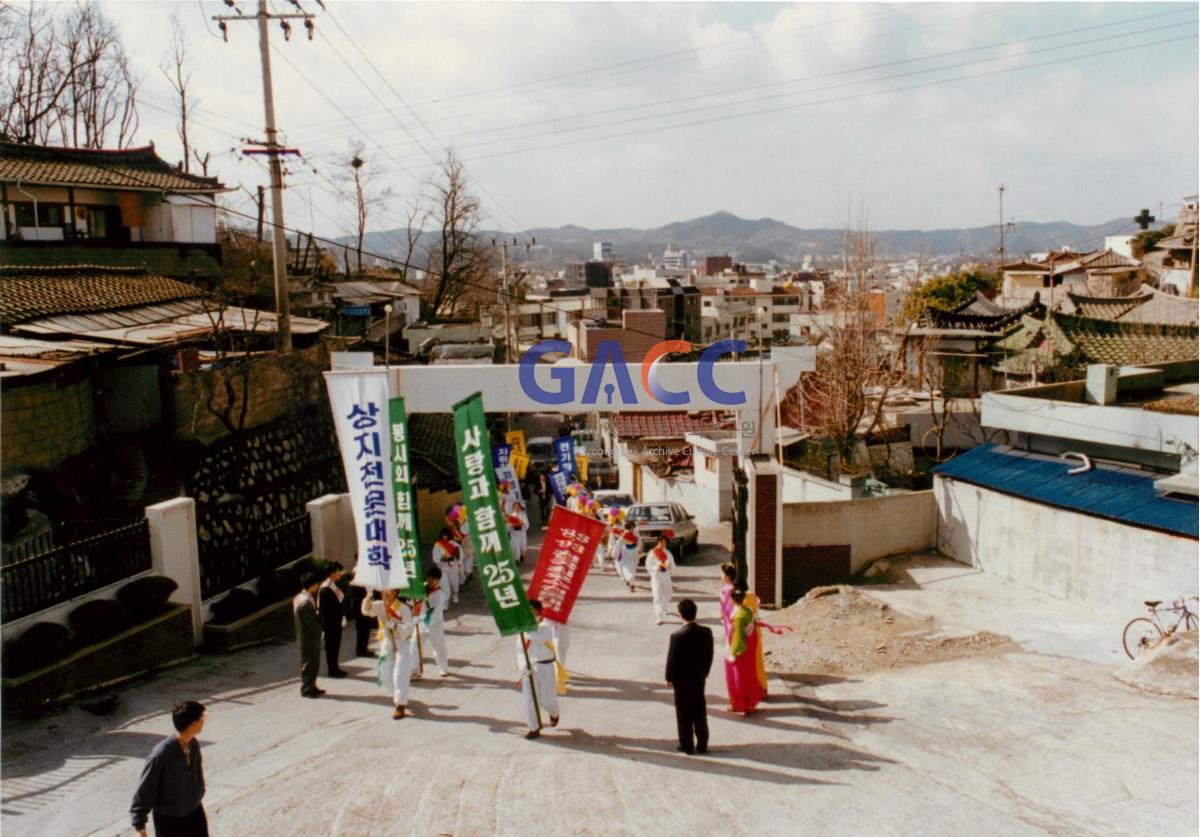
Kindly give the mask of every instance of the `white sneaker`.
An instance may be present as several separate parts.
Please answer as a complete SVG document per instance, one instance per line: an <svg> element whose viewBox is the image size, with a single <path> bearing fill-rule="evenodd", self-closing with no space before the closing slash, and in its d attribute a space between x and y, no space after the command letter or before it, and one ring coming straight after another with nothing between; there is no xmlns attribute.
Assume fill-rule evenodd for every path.
<svg viewBox="0 0 1200 837"><path fill-rule="evenodd" d="M454 594L452 598L452 602L456 604L459 603L459 598L457 594Z"/></svg>

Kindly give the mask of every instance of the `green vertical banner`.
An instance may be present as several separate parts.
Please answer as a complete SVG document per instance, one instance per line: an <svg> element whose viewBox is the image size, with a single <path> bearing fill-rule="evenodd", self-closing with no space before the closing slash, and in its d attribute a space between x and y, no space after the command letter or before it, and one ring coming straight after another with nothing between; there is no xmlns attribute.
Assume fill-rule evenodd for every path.
<svg viewBox="0 0 1200 837"><path fill-rule="evenodd" d="M476 564L492 615L502 636L537 630L538 625L531 609L512 554L505 518L500 511L490 445L481 395L477 392L454 405L454 422L458 469L469 521L469 531L474 547Z"/></svg>
<svg viewBox="0 0 1200 837"><path fill-rule="evenodd" d="M409 579L408 586L397 591L399 596L409 598L423 598L425 594L424 576L421 567L415 498L413 493L407 432L407 418L403 397L389 398L389 418L392 442L392 482L400 558L403 562Z"/></svg>

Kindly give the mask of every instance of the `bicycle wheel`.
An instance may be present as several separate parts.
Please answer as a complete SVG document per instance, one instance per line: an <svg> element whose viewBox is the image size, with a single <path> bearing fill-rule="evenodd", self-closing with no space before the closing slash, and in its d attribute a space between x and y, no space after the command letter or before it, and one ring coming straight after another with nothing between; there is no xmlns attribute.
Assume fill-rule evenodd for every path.
<svg viewBox="0 0 1200 837"><path fill-rule="evenodd" d="M1123 633L1123 644L1125 652L1130 659L1134 659L1156 644L1163 636L1161 629L1150 619L1143 617L1139 617L1130 621L1125 627Z"/></svg>
<svg viewBox="0 0 1200 837"><path fill-rule="evenodd" d="M1200 620L1198 620L1197 614L1191 613L1189 612L1186 617L1185 622L1185 630L1190 631L1197 630L1200 625Z"/></svg>

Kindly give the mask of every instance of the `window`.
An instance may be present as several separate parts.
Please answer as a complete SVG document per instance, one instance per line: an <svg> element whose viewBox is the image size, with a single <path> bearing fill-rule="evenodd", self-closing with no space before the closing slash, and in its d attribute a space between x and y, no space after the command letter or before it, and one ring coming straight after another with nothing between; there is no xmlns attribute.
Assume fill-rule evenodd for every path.
<svg viewBox="0 0 1200 837"><path fill-rule="evenodd" d="M33 203L14 203L17 227L64 227L66 214L64 205L60 204L38 203L37 208L37 220L35 224Z"/></svg>

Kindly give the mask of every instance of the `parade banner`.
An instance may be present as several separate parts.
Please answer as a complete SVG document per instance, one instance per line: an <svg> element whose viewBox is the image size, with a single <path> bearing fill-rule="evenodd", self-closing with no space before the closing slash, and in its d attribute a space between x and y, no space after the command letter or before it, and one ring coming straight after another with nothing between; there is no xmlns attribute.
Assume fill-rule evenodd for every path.
<svg viewBox="0 0 1200 837"><path fill-rule="evenodd" d="M505 433L505 442L512 447L514 453L517 453L523 456L527 456L525 435L523 430L515 430Z"/></svg>
<svg viewBox="0 0 1200 837"><path fill-rule="evenodd" d="M497 445L492 447L492 461L495 468L506 466L510 463L511 455L513 451L513 446L508 444L503 445Z"/></svg>
<svg viewBox="0 0 1200 837"><path fill-rule="evenodd" d="M357 562L353 584L377 589L398 589L408 587L409 579L396 527L396 507L389 477L392 435L388 427L388 377L384 369L347 372L325 372L325 378L350 497L358 544Z"/></svg>
<svg viewBox="0 0 1200 837"><path fill-rule="evenodd" d="M588 458L586 454L580 454L575 454L576 472L580 481L586 484L588 477Z"/></svg>
<svg viewBox="0 0 1200 837"><path fill-rule="evenodd" d="M468 515L470 536L474 547L476 565L492 615L502 636L537 630L537 621L531 609L513 557L505 519L500 510L497 494L497 482L492 464L489 438L481 396L478 392L454 405L454 434L459 475Z"/></svg>
<svg viewBox="0 0 1200 837"><path fill-rule="evenodd" d="M560 470L568 474L574 473L576 468L574 446L574 440L569 436L565 436L554 439L553 444L553 448L555 456L555 460Z"/></svg>
<svg viewBox="0 0 1200 837"><path fill-rule="evenodd" d="M550 486L556 503L561 506L565 506L567 501L567 488L570 482L570 478L569 474L563 471L556 465L551 470L548 475Z"/></svg>
<svg viewBox="0 0 1200 837"><path fill-rule="evenodd" d="M567 622L594 555L608 528L600 521L557 506L552 512L529 590L529 597L542 601L544 618L563 624Z"/></svg>
<svg viewBox="0 0 1200 837"><path fill-rule="evenodd" d="M416 502L413 494L407 431L407 419L403 397L394 397L389 400L389 414L392 442L392 480L396 519L396 525L400 556L408 576L408 584L397 592L399 596L407 598L423 598L425 594L425 584L420 560Z"/></svg>
<svg viewBox="0 0 1200 837"><path fill-rule="evenodd" d="M525 479L529 464L529 457L525 454L518 452L514 449L510 457L510 462L513 467L515 472L519 479Z"/></svg>

